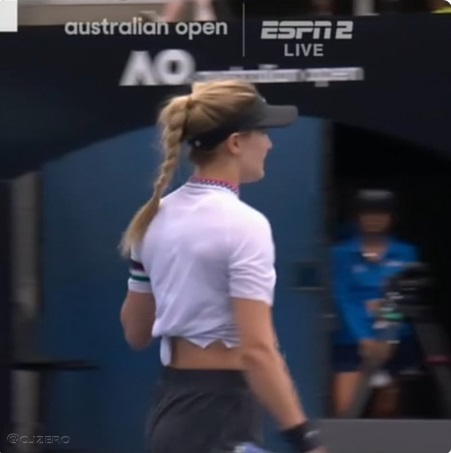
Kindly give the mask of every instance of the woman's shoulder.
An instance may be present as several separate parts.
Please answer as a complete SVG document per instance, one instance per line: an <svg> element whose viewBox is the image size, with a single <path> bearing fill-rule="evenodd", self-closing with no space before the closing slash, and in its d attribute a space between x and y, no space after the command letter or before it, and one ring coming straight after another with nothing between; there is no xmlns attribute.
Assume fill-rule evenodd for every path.
<svg viewBox="0 0 451 453"><path fill-rule="evenodd" d="M240 200L240 201L233 206L233 212L229 213L230 223L231 226L236 229L249 229L253 228L254 230L263 229L267 230L271 230L271 226L269 221L265 214L255 208Z"/></svg>
<svg viewBox="0 0 451 453"><path fill-rule="evenodd" d="M255 222L265 224L269 224L269 220L265 214L257 209L246 203L240 200L239 202L239 206L238 208L244 216L246 216L248 220L251 220Z"/></svg>

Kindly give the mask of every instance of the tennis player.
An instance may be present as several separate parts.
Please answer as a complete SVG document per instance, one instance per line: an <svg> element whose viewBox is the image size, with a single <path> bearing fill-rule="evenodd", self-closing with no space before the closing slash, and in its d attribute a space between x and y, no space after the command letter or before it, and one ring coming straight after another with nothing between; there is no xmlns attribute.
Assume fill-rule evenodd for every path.
<svg viewBox="0 0 451 453"><path fill-rule="evenodd" d="M261 443L260 407L266 408L278 424L282 435L295 453L314 451L323 452L317 431L306 418L284 361L279 351L271 313L276 277L274 266L275 254L270 224L264 215L239 199L240 184L255 182L263 178L265 159L272 145L265 129L288 126L298 118L297 108L292 106L271 106L260 96L253 85L240 81L217 81L195 84L191 94L173 98L161 111L159 120L165 157L150 200L136 213L124 235L121 246L124 256L132 258L128 292L121 311L121 318L126 340L135 349L147 348L153 338L161 338L160 352L163 369L149 426L151 453L195 453L232 452L237 445L248 441L257 445ZM195 167L194 175L178 189L163 197L179 161L184 142L190 146L189 156Z"/></svg>

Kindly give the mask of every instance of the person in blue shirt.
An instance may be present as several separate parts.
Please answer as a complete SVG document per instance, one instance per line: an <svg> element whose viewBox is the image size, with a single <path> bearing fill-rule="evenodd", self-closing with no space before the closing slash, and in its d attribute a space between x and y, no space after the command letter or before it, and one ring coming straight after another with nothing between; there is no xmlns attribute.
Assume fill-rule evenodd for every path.
<svg viewBox="0 0 451 453"><path fill-rule="evenodd" d="M332 251L332 283L333 297L340 321L340 328L335 332L333 353L334 369L334 403L336 415L343 415L350 405L361 376L360 370L363 360L377 358L384 361L388 371L392 374L414 366L417 354L413 334L409 325L402 326L399 342L396 346L378 340L378 325L376 317L387 278L402 270L406 264L418 262L417 247L397 240L391 233L394 210L394 196L390 191L359 191L356 198L356 219L357 233L350 238L337 244ZM390 398L384 397L385 406L396 407L396 393L390 385Z"/></svg>

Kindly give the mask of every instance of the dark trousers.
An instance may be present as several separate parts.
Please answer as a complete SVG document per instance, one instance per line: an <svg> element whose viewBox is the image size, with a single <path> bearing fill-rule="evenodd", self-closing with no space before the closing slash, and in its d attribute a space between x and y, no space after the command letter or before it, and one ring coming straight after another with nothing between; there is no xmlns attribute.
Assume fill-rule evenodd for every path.
<svg viewBox="0 0 451 453"><path fill-rule="evenodd" d="M253 442L261 445L261 430L260 410L252 394L242 373L238 371L194 370L180 370L165 368L161 379L158 384L155 405L152 411L149 423L149 453L225 453L233 451L233 447L242 442Z"/></svg>

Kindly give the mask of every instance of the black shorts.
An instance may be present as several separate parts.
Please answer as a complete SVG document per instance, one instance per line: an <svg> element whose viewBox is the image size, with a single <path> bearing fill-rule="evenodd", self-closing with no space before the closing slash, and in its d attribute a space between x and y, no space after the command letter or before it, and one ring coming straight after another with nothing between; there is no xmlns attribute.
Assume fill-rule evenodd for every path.
<svg viewBox="0 0 451 453"><path fill-rule="evenodd" d="M405 338L396 347L396 349L392 357L387 363L385 367L386 371L393 373L397 373L412 368L417 368L419 361L419 355L418 348L414 339L412 338ZM358 346L354 344L345 344L343 345L335 345L333 349L333 357L334 371L335 373L359 371L362 361L358 350Z"/></svg>
<svg viewBox="0 0 451 453"><path fill-rule="evenodd" d="M171 368L165 368L157 389L156 401L150 417L148 435L150 453L225 453L233 451L233 447L242 442L253 442L258 445L262 440L262 431L260 409L242 373L238 371L194 370L178 370Z"/></svg>

